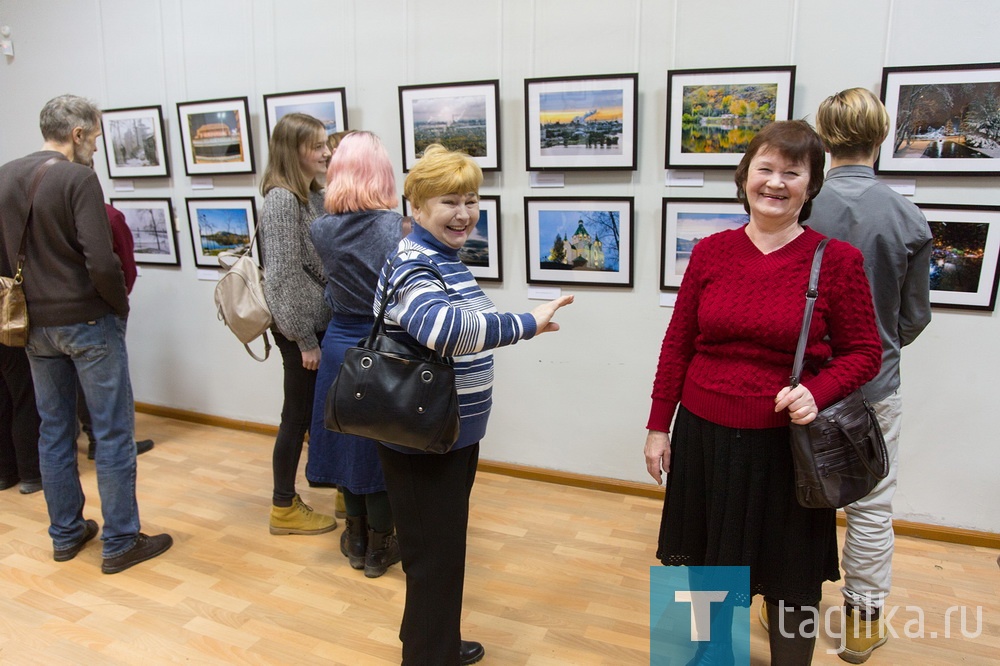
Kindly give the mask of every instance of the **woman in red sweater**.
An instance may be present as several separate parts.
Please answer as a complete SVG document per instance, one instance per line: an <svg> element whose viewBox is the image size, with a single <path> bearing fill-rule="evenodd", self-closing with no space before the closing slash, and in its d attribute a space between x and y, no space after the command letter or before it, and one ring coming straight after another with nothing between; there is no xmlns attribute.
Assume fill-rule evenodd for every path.
<svg viewBox="0 0 1000 666"><path fill-rule="evenodd" d="M754 138L736 172L737 195L749 214L749 222L740 229L720 232L701 240L694 248L662 346L653 388L645 451L648 472L660 484L662 472L668 474L657 556L665 565L750 567L751 594L763 594L769 611L772 664L809 664L816 637L800 631L803 620L812 618L820 600L823 581L839 579L835 510L802 508L795 498L788 423L807 424L822 410L874 377L881 364L881 347L861 253L847 243L830 240L823 259L819 295L808 340L802 383L794 389L788 386L814 250L823 236L803 225L823 182L824 149L818 136L804 120L771 123ZM723 663L733 655L707 654L714 650L731 651L731 646L703 642L694 663ZM731 624L732 606L714 604L712 630ZM668 435L676 411L673 438Z"/></svg>

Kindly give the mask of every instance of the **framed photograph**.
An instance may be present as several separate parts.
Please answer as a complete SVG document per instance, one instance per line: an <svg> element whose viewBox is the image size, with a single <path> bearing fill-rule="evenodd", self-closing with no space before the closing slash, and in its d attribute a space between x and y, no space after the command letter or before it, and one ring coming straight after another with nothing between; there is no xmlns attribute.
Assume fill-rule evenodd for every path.
<svg viewBox="0 0 1000 666"><path fill-rule="evenodd" d="M668 72L667 99L666 168L694 168L698 169L735 168L742 158L750 141L767 123L789 119L792 111L795 73L795 66L752 68L726 68L691 70L673 70Z"/></svg>
<svg viewBox="0 0 1000 666"><path fill-rule="evenodd" d="M147 199L110 199L111 206L122 212L133 237L134 245L134 257L136 264L165 265L180 266L180 261L176 246L174 218L172 204L170 198L149 198Z"/></svg>
<svg viewBox="0 0 1000 666"><path fill-rule="evenodd" d="M881 98L890 116L890 133L882 145L876 168L880 173L915 175L927 174L1000 175L1000 63L883 68Z"/></svg>
<svg viewBox="0 0 1000 666"><path fill-rule="evenodd" d="M178 103L177 105L186 172L187 176L250 173L255 173L248 102L246 97L212 100Z"/></svg>
<svg viewBox="0 0 1000 666"><path fill-rule="evenodd" d="M263 96L268 142L277 122L287 113L302 113L316 118L323 122L328 135L348 130L345 88L341 88L270 94Z"/></svg>
<svg viewBox="0 0 1000 666"><path fill-rule="evenodd" d="M170 171L166 151L165 131L161 105L154 106L103 110L102 115L102 127L106 161L111 178L169 177Z"/></svg>
<svg viewBox="0 0 1000 666"><path fill-rule="evenodd" d="M748 222L749 217L740 202L734 198L726 199L696 198L664 198L662 205L662 219L661 276L660 291L678 291L694 247L702 238L721 231L740 228Z"/></svg>
<svg viewBox="0 0 1000 666"><path fill-rule="evenodd" d="M200 267L220 268L217 256L224 251L242 252L250 246L251 240L256 233L257 221L255 202L253 197L218 197L216 198L187 198L186 201L196 265Z"/></svg>
<svg viewBox="0 0 1000 666"><path fill-rule="evenodd" d="M994 311L997 296L1000 258L1000 206L954 205L938 205L918 204L928 220L933 237L932 255L930 261L930 299L933 306L963 309Z"/></svg>
<svg viewBox="0 0 1000 666"><path fill-rule="evenodd" d="M637 156L638 73L572 77L525 79L526 170L636 170Z"/></svg>
<svg viewBox="0 0 1000 666"><path fill-rule="evenodd" d="M483 171L500 171L499 80L407 86L399 86L399 95L404 171L408 172L422 155L427 146L437 142L452 150L460 150L474 158Z"/></svg>
<svg viewBox="0 0 1000 666"><path fill-rule="evenodd" d="M633 198L615 197L574 198L570 197L529 198L524 199L526 232L527 280L528 284L593 285L628 288L633 286Z"/></svg>
<svg viewBox="0 0 1000 666"><path fill-rule="evenodd" d="M500 197L496 195L480 195L480 215L476 228L459 253L459 257L478 281L502 282L502 268L500 210ZM412 209L409 201L403 196L403 215L412 217Z"/></svg>

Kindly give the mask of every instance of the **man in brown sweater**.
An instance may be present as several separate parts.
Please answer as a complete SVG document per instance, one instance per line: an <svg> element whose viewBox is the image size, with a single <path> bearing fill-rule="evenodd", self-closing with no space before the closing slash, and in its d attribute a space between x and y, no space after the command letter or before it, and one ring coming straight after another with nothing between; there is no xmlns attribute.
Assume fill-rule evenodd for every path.
<svg viewBox="0 0 1000 666"><path fill-rule="evenodd" d="M72 560L98 532L97 522L83 518L84 497L76 462L76 386L78 378L92 416L95 436L99 444L95 461L103 516L103 573L116 573L165 552L173 543L168 534L149 536L141 533L136 494L136 450L133 438L134 411L125 340L125 319L128 313L128 299L121 263L115 255L101 186L91 166L101 128L99 108L86 99L66 94L48 101L39 117L44 143L42 150L0 166L0 212L5 223L0 228L0 270L11 275L23 231L26 235L24 286L31 326L27 348L41 422L39 445L40 467L56 561ZM45 168L32 203L27 199L33 179Z"/></svg>

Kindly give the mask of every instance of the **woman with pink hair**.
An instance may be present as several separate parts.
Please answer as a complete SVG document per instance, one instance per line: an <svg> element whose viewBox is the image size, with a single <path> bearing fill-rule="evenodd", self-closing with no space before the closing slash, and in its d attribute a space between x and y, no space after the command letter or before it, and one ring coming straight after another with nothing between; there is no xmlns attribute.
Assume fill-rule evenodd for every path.
<svg viewBox="0 0 1000 666"><path fill-rule="evenodd" d="M326 394L337 375L346 350L368 335L374 322L373 303L378 276L386 260L409 229L405 220L395 209L399 202L391 161L378 136L364 131L348 133L339 145L328 166L325 208L328 214L316 219L311 228L312 241L321 259L327 281L325 298L333 313L323 341L314 401L307 475L310 481L337 485L344 496L347 528L341 536L341 550L354 569L363 569L367 577L378 577L401 558L375 441L325 430L323 419Z"/></svg>

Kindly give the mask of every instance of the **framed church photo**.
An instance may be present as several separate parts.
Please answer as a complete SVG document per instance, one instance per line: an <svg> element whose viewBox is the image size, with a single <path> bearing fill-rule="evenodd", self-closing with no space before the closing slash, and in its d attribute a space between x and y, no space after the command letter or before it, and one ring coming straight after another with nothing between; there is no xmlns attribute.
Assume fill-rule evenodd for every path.
<svg viewBox="0 0 1000 666"><path fill-rule="evenodd" d="M538 198L526 197L524 201L527 268L527 280L528 284L587 285L629 288L633 286L633 268L632 255L634 222L633 218L634 200L630 197L602 197L586 198L558 197Z"/></svg>

